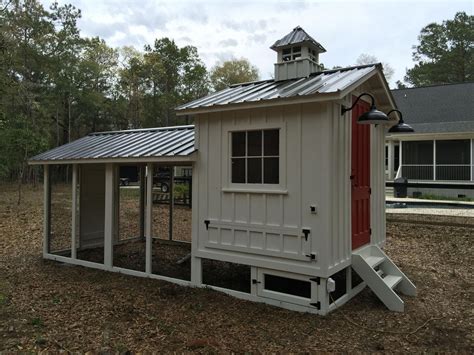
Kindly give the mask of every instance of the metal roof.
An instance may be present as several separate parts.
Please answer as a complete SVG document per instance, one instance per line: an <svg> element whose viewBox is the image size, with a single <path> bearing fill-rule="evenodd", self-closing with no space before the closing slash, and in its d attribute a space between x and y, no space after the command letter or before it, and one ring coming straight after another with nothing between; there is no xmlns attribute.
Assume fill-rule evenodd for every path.
<svg viewBox="0 0 474 355"><path fill-rule="evenodd" d="M317 94L326 94L340 92L364 77L378 70L378 64L367 65L320 72L312 74L306 77L279 81L271 80L261 81L235 85L180 106L175 110L180 111L203 108L207 108L232 104L237 104L287 98Z"/></svg>
<svg viewBox="0 0 474 355"><path fill-rule="evenodd" d="M301 43L308 42L312 44L317 48L320 53L326 52L326 49L318 42L299 26L297 26L289 33L279 40L276 41L270 48L275 50L278 48Z"/></svg>
<svg viewBox="0 0 474 355"><path fill-rule="evenodd" d="M48 151L35 156L30 159L30 164L50 163L83 162L90 160L99 161L144 161L169 160L188 157L195 151L194 144L194 125L144 129L118 131L98 132L90 134L73 142L60 146Z"/></svg>
<svg viewBox="0 0 474 355"><path fill-rule="evenodd" d="M474 82L451 84L414 88L410 88L393 90L392 93L398 107L403 113L404 121L415 129L415 133L459 133L474 132Z"/></svg>

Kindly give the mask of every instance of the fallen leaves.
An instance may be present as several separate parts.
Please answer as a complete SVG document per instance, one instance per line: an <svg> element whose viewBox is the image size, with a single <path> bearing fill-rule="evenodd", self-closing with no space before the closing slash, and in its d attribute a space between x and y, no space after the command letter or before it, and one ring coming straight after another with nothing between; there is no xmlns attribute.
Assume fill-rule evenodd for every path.
<svg viewBox="0 0 474 355"><path fill-rule="evenodd" d="M370 290L366 290L339 309L325 317L299 313L265 305L236 299L214 291L184 287L156 280L111 273L48 261L41 259L42 216L42 190L25 187L24 203L17 207L14 187L0 186L0 351L98 352L157 351L180 352L244 352L251 351L274 352L308 352L313 351L364 352L436 352L449 351L472 352L474 331L472 321L473 287L473 227L404 223L403 219L388 223L386 252L418 286L418 296L414 298L403 297L406 303L406 313L389 312ZM157 215L166 220L166 212L161 205L157 207ZM171 256L170 260L177 259L186 251L182 250ZM374 333L367 329L380 329L381 333ZM391 330L410 335L392 334ZM187 218L176 216L175 221ZM165 257L156 258L164 263Z"/></svg>

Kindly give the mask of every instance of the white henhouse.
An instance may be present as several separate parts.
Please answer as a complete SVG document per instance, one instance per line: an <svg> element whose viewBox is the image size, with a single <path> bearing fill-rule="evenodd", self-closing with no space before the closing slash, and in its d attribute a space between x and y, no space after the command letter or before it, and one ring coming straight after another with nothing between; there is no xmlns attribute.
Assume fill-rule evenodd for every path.
<svg viewBox="0 0 474 355"><path fill-rule="evenodd" d="M124 131L98 132L31 158L30 164L44 165L44 258L115 272L160 279L185 285L199 287L208 285L205 265L208 261L246 268L244 291L210 284L215 289L236 297L296 310L324 315L343 304L368 286L390 310L404 311L404 303L399 294L416 295L416 288L382 250L386 239L385 210L385 135L389 126L397 123L397 115L390 120L381 112L375 110L374 102L382 112L397 109L379 64L323 71L318 56L326 50L299 26L271 47L276 52L275 79L235 85L177 108L177 114L192 117L195 125ZM175 244L154 244L160 222L154 218L154 170L163 165L192 167L192 222L189 253L177 262L181 265L189 263L189 279L163 275L154 271L155 248L168 248ZM113 250L127 241L120 240L121 226L119 168L124 165L139 166L139 231L133 240L143 240L143 269L130 269L118 264ZM51 220L56 204L52 201L53 169L70 166L72 184L69 209L71 224L65 248L54 249ZM99 258L92 261L79 258L87 250L98 250ZM381 114L387 120L386 125L366 117L368 113ZM228 269L219 268L220 276Z"/></svg>

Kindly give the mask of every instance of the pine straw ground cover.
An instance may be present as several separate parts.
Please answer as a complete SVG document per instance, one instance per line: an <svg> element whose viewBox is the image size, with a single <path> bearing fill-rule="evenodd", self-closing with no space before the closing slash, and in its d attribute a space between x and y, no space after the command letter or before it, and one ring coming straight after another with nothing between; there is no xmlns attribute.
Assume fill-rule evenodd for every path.
<svg viewBox="0 0 474 355"><path fill-rule="evenodd" d="M406 304L406 313L390 313L369 290L365 290L345 306L325 317L293 312L261 304L242 301L211 290L182 287L165 282L111 273L41 260L42 207L42 189L27 188L22 205L17 206L13 187L0 185L0 350L11 351L25 350L70 351L98 351L115 352L157 350L166 351L266 351L381 351L394 352L417 351L454 351L473 352L473 265L472 228L424 225L408 223L389 223L386 251L418 287L419 295L415 298L404 297Z"/></svg>

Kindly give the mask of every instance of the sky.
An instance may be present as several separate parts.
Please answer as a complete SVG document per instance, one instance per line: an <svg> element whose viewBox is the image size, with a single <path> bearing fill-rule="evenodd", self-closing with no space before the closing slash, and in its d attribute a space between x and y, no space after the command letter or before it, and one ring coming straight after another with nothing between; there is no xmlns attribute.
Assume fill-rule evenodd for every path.
<svg viewBox="0 0 474 355"><path fill-rule="evenodd" d="M259 69L261 79L272 78L276 53L268 47L299 25L326 48L327 52L319 56L326 67L354 65L361 53L373 55L381 62L387 63L396 71L390 83L392 87L397 80L403 79L407 68L413 68L412 53L421 29L429 23L452 19L457 11L465 11L472 16L474 1L442 1L414 0L384 1L380 0L358 1L321 0L317 1L241 0L173 1L151 0L59 0L59 4L70 3L82 10L82 18L77 22L83 36L100 36L112 47L131 46L142 49L145 44L152 44L156 38L170 37L180 46L191 45L196 47L201 58L209 69L217 63L233 58L246 58ZM52 1L41 0L47 8Z"/></svg>

